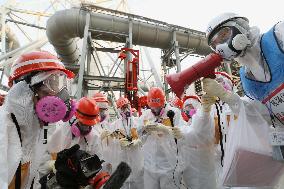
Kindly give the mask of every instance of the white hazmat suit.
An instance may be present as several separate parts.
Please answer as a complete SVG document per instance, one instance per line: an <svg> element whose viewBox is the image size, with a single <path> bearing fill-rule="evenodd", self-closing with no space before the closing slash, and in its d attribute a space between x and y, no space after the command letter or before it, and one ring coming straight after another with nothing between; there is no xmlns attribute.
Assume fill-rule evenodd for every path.
<svg viewBox="0 0 284 189"><path fill-rule="evenodd" d="M33 100L34 94L31 90L29 86L24 80L12 86L5 100L4 109L1 113L1 125L2 131L0 135L1 154L0 159L0 183L1 189L6 189L13 178L20 161L22 165L28 165L29 173L23 183L25 188L29 188L33 181L37 173L41 158L46 148L43 145L43 130L40 126L39 120L35 113ZM16 126L11 117L12 112L15 116L17 121L20 128L22 143L20 141Z"/></svg>
<svg viewBox="0 0 284 189"><path fill-rule="evenodd" d="M154 132L147 133L145 137L143 146L144 158L144 188L153 189L170 189L179 188L180 182L180 174L181 174L177 168L177 146L174 139L172 135L157 131L152 131ZM168 117L167 116L167 112L170 110L174 111L175 114L174 119L174 125L179 127L181 123L183 123L180 112L178 109L171 107L167 105L162 112L160 116L156 117L155 116L150 109L144 111L140 118L140 124L142 127L151 124L157 124L159 121L165 125L170 126Z"/></svg>

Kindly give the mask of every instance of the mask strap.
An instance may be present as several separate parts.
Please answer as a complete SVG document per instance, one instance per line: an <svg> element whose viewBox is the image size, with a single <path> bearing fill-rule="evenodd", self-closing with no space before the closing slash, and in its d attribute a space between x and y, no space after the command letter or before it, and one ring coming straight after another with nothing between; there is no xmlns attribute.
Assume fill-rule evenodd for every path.
<svg viewBox="0 0 284 189"><path fill-rule="evenodd" d="M164 114L165 110L165 108L163 107L160 112L160 116L162 116Z"/></svg>

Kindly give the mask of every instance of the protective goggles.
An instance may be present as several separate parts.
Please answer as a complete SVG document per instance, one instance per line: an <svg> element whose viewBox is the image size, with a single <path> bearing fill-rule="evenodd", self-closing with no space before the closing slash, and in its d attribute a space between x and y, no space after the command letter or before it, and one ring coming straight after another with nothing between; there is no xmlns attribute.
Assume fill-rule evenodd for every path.
<svg viewBox="0 0 284 189"><path fill-rule="evenodd" d="M61 91L64 87L67 88L68 88L67 77L65 74L53 74L48 77L48 78L43 81L43 85L49 90L53 93L56 94Z"/></svg>
<svg viewBox="0 0 284 189"><path fill-rule="evenodd" d="M211 38L209 42L209 46L214 50L215 50L217 45L220 44L226 43L227 42L232 38L233 32L232 28L230 27L222 27L218 32L214 34L212 38Z"/></svg>

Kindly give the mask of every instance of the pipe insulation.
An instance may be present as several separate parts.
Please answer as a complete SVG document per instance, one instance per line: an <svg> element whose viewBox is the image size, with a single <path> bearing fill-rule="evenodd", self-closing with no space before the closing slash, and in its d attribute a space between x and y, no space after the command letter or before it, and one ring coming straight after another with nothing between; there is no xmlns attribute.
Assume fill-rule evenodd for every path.
<svg viewBox="0 0 284 189"><path fill-rule="evenodd" d="M75 8L58 11L48 19L46 29L47 36L50 43L54 46L55 50L64 64L67 66L78 62L80 56L80 52L78 47L76 37L83 38L86 21L86 15L89 11L84 9L76 8ZM176 39L178 42L180 50L194 49L194 53L202 55L207 55L212 51L207 44L204 33L191 32L191 29L186 30L178 29L171 25L162 25L144 22L144 21L132 19L132 39L133 45L137 45L163 49L169 49L172 45L172 40L173 30L176 30ZM90 11L90 25L89 30L91 33L93 39L108 41L125 43L128 35L130 20L130 18Z"/></svg>

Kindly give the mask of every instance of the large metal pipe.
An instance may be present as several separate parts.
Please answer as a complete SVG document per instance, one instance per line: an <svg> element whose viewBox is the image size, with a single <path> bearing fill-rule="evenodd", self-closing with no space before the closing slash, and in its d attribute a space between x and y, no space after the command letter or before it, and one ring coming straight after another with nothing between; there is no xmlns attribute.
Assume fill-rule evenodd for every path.
<svg viewBox="0 0 284 189"><path fill-rule="evenodd" d="M132 19L131 21L133 25L132 32L132 41L134 45L144 46L163 49L167 49L171 47L173 31L176 30L176 39L178 42L180 49L195 49L195 53L202 55L206 55L211 51L206 42L204 33L200 32L194 32L191 30L176 29L174 25L162 25L144 22L139 20ZM56 12L52 17L50 17L47 23L46 32L50 43L54 46L57 53L65 64L74 64L79 60L80 53L76 43L76 37L83 38L84 28L86 21L86 16L87 10L75 8ZM92 34L92 38L107 41L120 42L124 43L128 35L130 19L126 17L121 17L113 15L94 12L91 12L90 25L90 30Z"/></svg>

